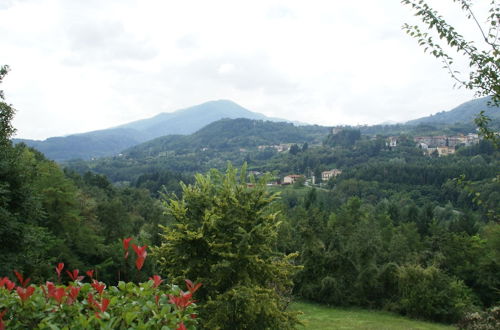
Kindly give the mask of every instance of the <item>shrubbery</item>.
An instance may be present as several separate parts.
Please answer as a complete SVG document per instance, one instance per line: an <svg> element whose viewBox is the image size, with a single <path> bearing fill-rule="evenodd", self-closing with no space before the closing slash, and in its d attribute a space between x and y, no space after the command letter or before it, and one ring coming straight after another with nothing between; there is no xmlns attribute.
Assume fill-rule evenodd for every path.
<svg viewBox="0 0 500 330"><path fill-rule="evenodd" d="M433 266L425 268L417 265L408 265L399 267L398 272L399 300L396 307L403 313L418 318L423 318L443 322L457 322L466 312L470 311L473 305L471 290L461 281L448 276L439 269Z"/></svg>
<svg viewBox="0 0 500 330"><path fill-rule="evenodd" d="M484 312L479 312L469 313L460 321L458 325L459 329L478 330L493 330L500 329L500 306L496 306Z"/></svg>
<svg viewBox="0 0 500 330"><path fill-rule="evenodd" d="M157 286L154 280L138 284L121 282L117 285L105 289L105 284L97 282L89 283L73 282L68 285L56 285L50 282L40 286L29 285L24 288L20 286L10 289L4 285L0 290L0 307L2 319L1 324L8 329L56 329L60 328L75 329L113 329L122 328L145 329L159 329L165 326L171 329L195 328L196 318L195 306L192 302L191 293L183 293L178 286L170 285Z"/></svg>
<svg viewBox="0 0 500 330"><path fill-rule="evenodd" d="M93 270L85 272L91 283L83 283L84 276L76 269L66 272L71 280L67 285L57 284L48 281L43 285L29 285L30 279L25 279L20 273L15 272L18 284L6 277L0 279L0 330L5 328L12 329L114 329L122 328L131 329L194 329L197 323L196 306L192 295L202 286L185 279L188 291L184 292L176 285L166 284L160 276L154 275L149 281L138 284L120 281L117 286L109 287L95 279ZM136 254L136 268L140 272L147 255L146 246L132 245ZM63 274L64 264L60 262L55 268L59 284ZM131 238L123 240L124 258L128 259L128 249Z"/></svg>
<svg viewBox="0 0 500 330"><path fill-rule="evenodd" d="M291 329L298 321L295 312L287 311L292 284L291 277L298 268L292 264L295 254L286 255L277 251L277 238L280 221L273 202L277 197L266 190L265 179L247 186L244 167L238 179L236 170L229 167L225 176L214 169L205 176L197 175L194 185L184 186L182 198L169 199L166 203L167 210L174 220L172 226L164 227L163 244L153 251L159 262L159 272L175 281L185 278L192 278L205 284L199 294L201 304L200 315L203 320L203 327L210 329Z"/></svg>

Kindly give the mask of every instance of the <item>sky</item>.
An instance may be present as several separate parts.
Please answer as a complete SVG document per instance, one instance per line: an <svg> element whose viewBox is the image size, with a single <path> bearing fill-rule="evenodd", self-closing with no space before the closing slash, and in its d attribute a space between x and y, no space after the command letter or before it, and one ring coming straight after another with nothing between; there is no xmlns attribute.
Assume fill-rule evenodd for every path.
<svg viewBox="0 0 500 330"><path fill-rule="evenodd" d="M39 139L107 128L213 100L229 99L252 111L289 120L329 126L342 125L375 124L388 121L401 122L448 110L475 97L472 91L454 88L454 82L438 60L424 53L415 40L405 34L401 27L405 23L418 23L410 8L395 0L352 1L338 0L281 1L199 0L168 1L158 0L0 0L0 64L8 64L11 70L1 86L8 101L17 109L14 125L19 138ZM478 39L478 31L452 0L428 0L449 22L468 38ZM456 70L467 72L466 62L457 57ZM485 7L475 7L481 22L485 19Z"/></svg>

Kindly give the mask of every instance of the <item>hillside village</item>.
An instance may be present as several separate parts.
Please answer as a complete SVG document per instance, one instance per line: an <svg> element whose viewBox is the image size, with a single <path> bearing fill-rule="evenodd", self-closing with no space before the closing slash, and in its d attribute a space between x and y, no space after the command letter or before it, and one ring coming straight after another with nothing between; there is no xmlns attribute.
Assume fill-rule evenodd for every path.
<svg viewBox="0 0 500 330"><path fill-rule="evenodd" d="M445 156L454 154L457 148L461 146L471 146L479 143L480 139L479 135L474 133L470 133L466 135L462 134L454 136L447 136L443 135L435 136L417 136L413 138L413 140L418 148L422 149L423 153L426 155L432 155ZM386 146L392 148L397 147L399 138L398 136L389 136L386 141Z"/></svg>
<svg viewBox="0 0 500 330"><path fill-rule="evenodd" d="M469 134L445 135L428 135L414 136L411 140L416 148L420 149L424 155L442 157L454 154L458 148L476 145L481 141L481 137L475 133L467 133ZM268 183L269 186L283 186L296 184L314 186L322 186L332 179L342 174L342 170L337 168L331 169L314 174L313 172L306 174L290 173ZM255 148L257 152L271 151L279 153L294 153L294 150L303 150L309 147L318 147L322 145L318 144L311 144L310 146L291 143L278 143L280 144L260 145ZM404 142L408 143L408 137L404 135L390 136L384 138L385 146L389 151L395 150ZM339 136L353 130L349 128L339 127L335 127L331 129L331 136ZM369 140L373 141L380 139L380 135L369 137ZM240 148L239 153L246 153L251 150L247 148ZM256 171L250 173L258 177L263 173Z"/></svg>

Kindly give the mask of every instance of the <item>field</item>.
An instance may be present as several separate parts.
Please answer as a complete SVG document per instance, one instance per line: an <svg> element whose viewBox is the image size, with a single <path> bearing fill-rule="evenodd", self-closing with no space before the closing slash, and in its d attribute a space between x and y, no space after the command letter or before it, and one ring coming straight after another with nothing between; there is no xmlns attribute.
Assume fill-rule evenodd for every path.
<svg viewBox="0 0 500 330"><path fill-rule="evenodd" d="M292 305L292 310L298 310L303 312L301 319L305 326L298 329L313 329L317 330L326 329L382 329L386 330L413 329L429 329L434 330L443 329L454 329L453 327L434 323L413 320L391 313L380 311L374 311L358 309L346 309L334 308L311 303L297 302Z"/></svg>

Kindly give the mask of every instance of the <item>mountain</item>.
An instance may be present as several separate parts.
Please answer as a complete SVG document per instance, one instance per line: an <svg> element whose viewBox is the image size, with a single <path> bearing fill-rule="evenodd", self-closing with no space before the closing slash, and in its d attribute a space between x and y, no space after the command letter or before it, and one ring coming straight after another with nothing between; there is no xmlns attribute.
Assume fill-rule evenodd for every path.
<svg viewBox="0 0 500 330"><path fill-rule="evenodd" d="M276 121L286 121L278 118L269 118L262 114L250 111L229 100L219 100L205 103L170 113L162 113L150 118L136 121L113 128L66 136L49 138L43 141L23 139L13 139L15 143L22 142L42 152L50 159L61 161L72 159L90 159L98 157L115 155L127 148L158 137L173 134L190 134L213 122L223 118L243 118Z"/></svg>
<svg viewBox="0 0 500 330"><path fill-rule="evenodd" d="M475 118L479 112L484 110L486 115L492 119L493 124L497 124L500 120L500 107L488 106L489 97L482 97L484 98L475 99L464 103L451 110L439 112L434 115L413 120L406 122L407 125L411 125L428 124L432 125L441 124L445 124L449 125L458 123L463 124L473 124Z"/></svg>
<svg viewBox="0 0 500 330"><path fill-rule="evenodd" d="M93 171L100 174L104 174L114 182L131 181L143 174L160 172L165 170L186 173L204 172L212 168L224 169L229 161L238 166L247 161L263 162L283 152L284 144L290 145L295 143L301 146L306 143L310 145L321 145L322 140L326 137L332 128L315 125L303 126L296 126L291 123L237 118L239 119L221 119L206 126L191 135L170 135L157 138L135 146L125 150L118 156L102 158L90 161L70 161L66 165L70 168L79 172Z"/></svg>
<svg viewBox="0 0 500 330"><path fill-rule="evenodd" d="M191 135L174 135L164 136L138 145L123 151L125 157L137 158L154 157L165 152L172 151L179 153L197 152L202 149L221 151L236 151L242 148L255 148L261 145L276 145L286 143L320 143L324 137L329 132L329 128L315 125L305 126L296 126L292 123L280 122L274 122L259 120L254 120L243 118L236 119L221 119L206 126Z"/></svg>
<svg viewBox="0 0 500 330"><path fill-rule="evenodd" d="M226 117L230 119L241 118L277 121L285 121L284 119L270 118L262 114L250 111L229 100L219 100L217 101L212 101L170 113L162 113L154 117L119 126L118 128L133 129L144 133L148 140L158 137L170 134L190 134L213 122Z"/></svg>

